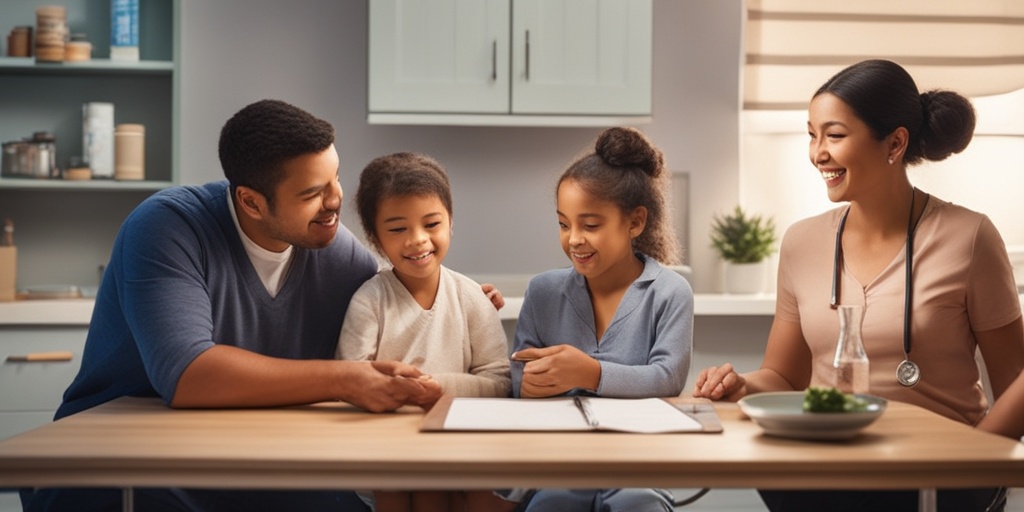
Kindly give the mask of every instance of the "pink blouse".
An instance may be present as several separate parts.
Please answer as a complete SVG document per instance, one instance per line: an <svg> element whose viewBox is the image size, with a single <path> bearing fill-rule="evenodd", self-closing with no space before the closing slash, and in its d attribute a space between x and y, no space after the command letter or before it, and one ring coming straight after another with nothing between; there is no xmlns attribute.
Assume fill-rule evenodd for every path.
<svg viewBox="0 0 1024 512"><path fill-rule="evenodd" d="M913 293L910 359L920 366L921 382L909 389L896 381L896 366L904 359L903 342L905 247L871 283L859 283L845 266L841 273L840 303L865 305L862 335L870 364L870 393L888 399L916 404L935 412L972 425L979 421L988 407L975 358L977 342L974 333L1002 327L1021 316L1021 307L1005 245L995 227L985 215L931 197L918 225L914 241L913 270ZM830 305L835 236L844 206L798 222L787 231L780 250L776 318L799 323L806 342L813 356L811 386L834 386L832 365L838 334L838 314Z"/></svg>

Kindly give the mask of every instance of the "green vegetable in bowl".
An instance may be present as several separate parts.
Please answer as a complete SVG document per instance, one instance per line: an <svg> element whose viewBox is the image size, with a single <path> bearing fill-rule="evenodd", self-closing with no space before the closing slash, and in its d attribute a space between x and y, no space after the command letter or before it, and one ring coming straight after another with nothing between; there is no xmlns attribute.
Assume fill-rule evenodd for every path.
<svg viewBox="0 0 1024 512"><path fill-rule="evenodd" d="M868 403L864 400L853 395L845 394L835 388L821 388L812 386L807 389L804 396L803 405L804 412L822 412L826 413L843 412L861 412L867 409Z"/></svg>

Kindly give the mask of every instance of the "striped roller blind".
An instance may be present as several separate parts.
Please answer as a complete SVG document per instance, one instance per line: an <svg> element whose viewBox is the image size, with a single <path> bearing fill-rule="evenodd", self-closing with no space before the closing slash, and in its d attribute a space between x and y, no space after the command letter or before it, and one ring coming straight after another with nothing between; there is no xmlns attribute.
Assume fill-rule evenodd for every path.
<svg viewBox="0 0 1024 512"><path fill-rule="evenodd" d="M826 80L844 67L864 59L881 58L895 61L907 68L922 90L938 88L954 90L971 97L1006 93L1024 88L1024 0L747 0L747 15L745 31L744 110L772 110L805 109L811 94Z"/></svg>

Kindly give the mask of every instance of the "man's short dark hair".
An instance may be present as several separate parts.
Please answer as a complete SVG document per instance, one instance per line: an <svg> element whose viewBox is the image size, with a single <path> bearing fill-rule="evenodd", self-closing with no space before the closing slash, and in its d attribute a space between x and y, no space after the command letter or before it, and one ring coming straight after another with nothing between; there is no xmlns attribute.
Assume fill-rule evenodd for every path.
<svg viewBox="0 0 1024 512"><path fill-rule="evenodd" d="M273 192L283 179L283 163L295 157L322 152L334 143L335 130L331 124L297 107L279 100L260 100L241 109L225 123L221 131L218 150L223 171L233 190L239 186L249 187L266 197L268 204L273 205Z"/></svg>

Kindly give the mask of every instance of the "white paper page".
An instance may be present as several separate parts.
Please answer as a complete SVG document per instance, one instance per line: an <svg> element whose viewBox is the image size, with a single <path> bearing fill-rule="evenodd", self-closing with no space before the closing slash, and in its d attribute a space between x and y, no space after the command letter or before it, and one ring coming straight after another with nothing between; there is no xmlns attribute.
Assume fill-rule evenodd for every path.
<svg viewBox="0 0 1024 512"><path fill-rule="evenodd" d="M460 398L453 399L444 424L444 429L455 430L585 430L590 429L571 398L541 399L477 398Z"/></svg>
<svg viewBox="0 0 1024 512"><path fill-rule="evenodd" d="M699 422L662 399L657 398L641 399L621 399L586 397L592 415L597 419L599 429L646 433L700 431L704 428Z"/></svg>

